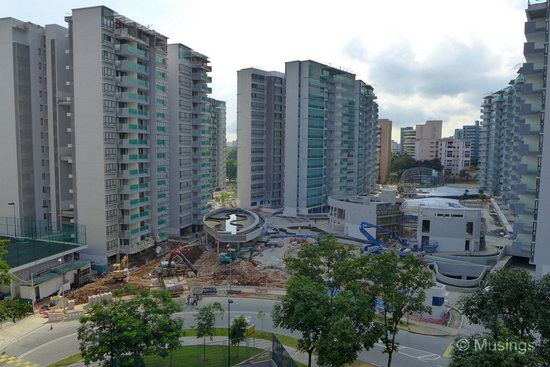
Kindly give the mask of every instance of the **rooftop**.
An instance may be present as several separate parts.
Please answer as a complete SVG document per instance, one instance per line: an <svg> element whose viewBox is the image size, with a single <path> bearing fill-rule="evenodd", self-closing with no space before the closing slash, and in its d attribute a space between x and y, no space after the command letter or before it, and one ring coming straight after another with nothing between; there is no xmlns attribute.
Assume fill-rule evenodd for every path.
<svg viewBox="0 0 550 367"><path fill-rule="evenodd" d="M19 267L37 262L45 262L58 256L62 256L68 253L84 249L87 246L72 243L31 239L25 238L10 242L7 246L7 251L6 260L11 268L15 271Z"/></svg>

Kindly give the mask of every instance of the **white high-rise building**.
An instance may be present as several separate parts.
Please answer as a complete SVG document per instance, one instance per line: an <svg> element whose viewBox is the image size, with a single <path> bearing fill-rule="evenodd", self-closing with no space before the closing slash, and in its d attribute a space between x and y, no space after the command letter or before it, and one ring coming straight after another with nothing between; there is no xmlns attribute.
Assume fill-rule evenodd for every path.
<svg viewBox="0 0 550 367"><path fill-rule="evenodd" d="M289 216L322 214L328 211L327 198L330 195L342 194L351 195L370 192L378 176L378 138L377 129L378 107L372 87L359 80L355 80L355 75L345 71L308 60L286 62L285 148L284 189L284 214Z"/></svg>
<svg viewBox="0 0 550 367"><path fill-rule="evenodd" d="M446 175L454 176L458 176L462 170L471 168L471 142L468 140L464 140L456 139L452 137L444 138L437 141L437 153L436 157L440 159L443 168Z"/></svg>
<svg viewBox="0 0 550 367"><path fill-rule="evenodd" d="M284 104L285 98L284 81L285 77L283 73L273 71L269 72L253 68L249 68L238 71L237 112L237 152L238 156L237 177L237 191L240 206L246 208L262 207L266 210L277 211L282 209L283 205L284 130Z"/></svg>

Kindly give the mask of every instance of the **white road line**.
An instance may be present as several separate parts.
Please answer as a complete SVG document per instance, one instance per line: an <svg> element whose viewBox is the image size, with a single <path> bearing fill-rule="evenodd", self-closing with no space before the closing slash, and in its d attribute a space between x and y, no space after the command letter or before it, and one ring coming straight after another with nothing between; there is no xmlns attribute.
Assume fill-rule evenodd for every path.
<svg viewBox="0 0 550 367"><path fill-rule="evenodd" d="M398 353L406 356L412 358L422 360L431 361L439 359L441 356L437 354L431 352L418 349L401 345L399 345ZM421 352L416 355L407 353L402 350L412 350L410 351ZM380 347L385 348L385 345L380 343L376 343L376 345Z"/></svg>
<svg viewBox="0 0 550 367"><path fill-rule="evenodd" d="M73 337L77 336L77 333L72 333L50 341L40 345L40 346L34 348L18 356L18 358L22 358L40 349L49 345L57 342L61 340L69 337Z"/></svg>

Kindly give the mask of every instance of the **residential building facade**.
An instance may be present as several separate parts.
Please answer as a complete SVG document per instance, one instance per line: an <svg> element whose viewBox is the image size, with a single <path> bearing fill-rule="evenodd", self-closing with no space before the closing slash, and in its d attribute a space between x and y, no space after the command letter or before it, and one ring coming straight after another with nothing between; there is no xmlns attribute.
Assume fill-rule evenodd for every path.
<svg viewBox="0 0 550 367"><path fill-rule="evenodd" d="M390 172L390 168L392 148L391 132L392 130L392 121L387 119L379 119L378 124L380 131L380 141L379 164L379 182L383 184L387 182L389 178Z"/></svg>
<svg viewBox="0 0 550 367"><path fill-rule="evenodd" d="M48 105L46 43L45 28L29 22L24 22L11 18L0 18L0 65L2 72L0 76L0 83L3 87L0 93L0 109L2 113L2 123L0 123L0 154L4 157L0 177L0 216L22 218L32 220L47 220L50 192L48 134Z"/></svg>
<svg viewBox="0 0 550 367"><path fill-rule="evenodd" d="M475 121L474 125L465 125L460 129L455 129L455 133L454 135L455 139L467 140L471 142L471 158L472 164L477 166L478 162L479 145L480 131L480 121Z"/></svg>
<svg viewBox="0 0 550 367"><path fill-rule="evenodd" d="M226 103L227 102L210 98L209 100L211 112L212 136L212 153L213 155L212 160L213 162L212 173L214 180L214 191L224 190L226 187L226 144L227 146L226 137Z"/></svg>
<svg viewBox="0 0 550 367"><path fill-rule="evenodd" d="M471 142L468 140L461 140L450 137L448 138L444 138L437 141L437 153L436 157L440 159L442 165L445 173L448 176L459 176L461 171L470 168L471 164Z"/></svg>
<svg viewBox="0 0 550 367"><path fill-rule="evenodd" d="M285 101L285 74L274 71L266 71L254 68L238 70L237 101L237 190L239 205L244 208L254 208L261 207L268 211L280 211L283 207L284 147L285 121L284 117Z"/></svg>
<svg viewBox="0 0 550 367"><path fill-rule="evenodd" d="M367 136L376 136L378 108L372 87L361 81L355 79L355 75L348 72L308 60L286 62L285 150L284 187L284 214L290 216L323 214L328 211L327 200L328 195L344 194L353 195L359 193L369 192L378 175L377 162L367 160L373 155L377 157L377 139L367 140Z"/></svg>
<svg viewBox="0 0 550 367"><path fill-rule="evenodd" d="M413 127L406 127L401 129L401 142L400 144L401 152L410 156L413 157L415 156L415 148L416 136L416 132Z"/></svg>
<svg viewBox="0 0 550 367"><path fill-rule="evenodd" d="M416 125L415 146L414 158L419 161L426 160L431 160L437 158L437 144L442 135L442 120L429 120L424 124Z"/></svg>

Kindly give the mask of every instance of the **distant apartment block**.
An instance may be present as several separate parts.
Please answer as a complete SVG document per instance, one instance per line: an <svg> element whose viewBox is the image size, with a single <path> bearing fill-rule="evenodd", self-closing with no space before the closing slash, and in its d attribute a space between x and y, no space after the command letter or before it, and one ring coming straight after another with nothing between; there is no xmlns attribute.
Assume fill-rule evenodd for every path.
<svg viewBox="0 0 550 367"><path fill-rule="evenodd" d="M443 167L445 174L449 176L458 176L462 170L471 168L471 142L468 140L461 140L450 137L448 138L444 138L437 141L437 153L436 157L439 158Z"/></svg>
<svg viewBox="0 0 550 367"><path fill-rule="evenodd" d="M208 85L212 80L208 73L212 70L208 57L182 44L168 44L169 83L168 87L170 104L170 205L169 233L182 235L202 228L202 218L211 208L209 202L212 198L212 191L225 184L220 176L225 174L224 164L225 128L225 102L210 99L211 89Z"/></svg>
<svg viewBox="0 0 550 367"><path fill-rule="evenodd" d="M413 127L405 127L401 128L401 132L400 143L401 152L410 156L413 157L415 156L415 150L416 132Z"/></svg>
<svg viewBox="0 0 550 367"><path fill-rule="evenodd" d="M414 158L419 161L426 160L431 160L437 158L438 141L442 138L442 120L429 120L424 124L416 125L415 146Z"/></svg>
<svg viewBox="0 0 550 367"><path fill-rule="evenodd" d="M387 182L389 178L392 147L391 133L392 129L392 121L387 119L379 119L378 123L380 131L379 172L379 182L383 184Z"/></svg>
<svg viewBox="0 0 550 367"><path fill-rule="evenodd" d="M284 141L285 76L283 73L252 68L238 70L237 101L237 156L237 191L240 206L244 208L254 208L261 207L267 210L277 211L283 209Z"/></svg>
<svg viewBox="0 0 550 367"><path fill-rule="evenodd" d="M481 113L481 120L479 136L478 163L479 172L477 181L480 189L484 190L487 194L499 196L506 200L510 200L514 160L517 151L511 148L519 137L514 131L515 122L516 92L514 81L511 85L484 98ZM536 164L531 171L536 171Z"/></svg>
<svg viewBox="0 0 550 367"><path fill-rule="evenodd" d="M391 142L391 153L397 153L401 152L401 148L399 143L393 140Z"/></svg>
<svg viewBox="0 0 550 367"><path fill-rule="evenodd" d="M471 151L472 155L471 159L473 163L477 165L478 160L479 148L480 126L480 122L476 120L474 125L465 125L460 129L455 129L455 133L454 135L455 139L467 140L471 142L471 147L472 147Z"/></svg>
<svg viewBox="0 0 550 367"><path fill-rule="evenodd" d="M378 176L378 167L377 156L377 128L378 108L373 88L360 80L356 80L354 74L309 60L286 62L285 152L284 183L284 214L290 216L319 214L328 212L327 199L328 195L369 193ZM239 139L239 147L243 143Z"/></svg>

